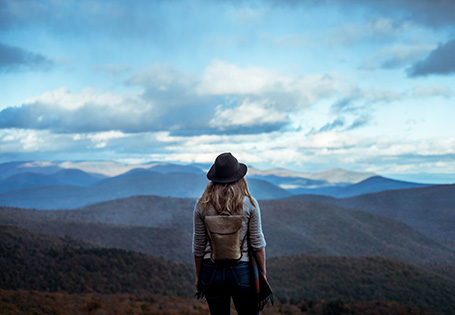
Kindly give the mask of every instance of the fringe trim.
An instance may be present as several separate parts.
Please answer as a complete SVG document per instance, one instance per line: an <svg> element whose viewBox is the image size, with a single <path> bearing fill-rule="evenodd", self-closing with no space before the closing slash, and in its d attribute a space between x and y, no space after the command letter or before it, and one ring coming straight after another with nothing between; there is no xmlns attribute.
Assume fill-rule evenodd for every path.
<svg viewBox="0 0 455 315"><path fill-rule="evenodd" d="M195 298L198 300L201 300L206 301L206 299L204 293L202 293L202 292L198 290L195 294Z"/></svg>
<svg viewBox="0 0 455 315"><path fill-rule="evenodd" d="M262 300L258 302L258 310L261 311L270 303L272 305L274 305L274 299L273 294L270 294L269 296ZM195 298L198 300L206 301L205 295L200 291L197 291L195 294Z"/></svg>
<svg viewBox="0 0 455 315"><path fill-rule="evenodd" d="M261 311L266 307L269 302L272 305L274 305L274 299L273 294L270 294L269 296L262 300L258 302L258 310Z"/></svg>

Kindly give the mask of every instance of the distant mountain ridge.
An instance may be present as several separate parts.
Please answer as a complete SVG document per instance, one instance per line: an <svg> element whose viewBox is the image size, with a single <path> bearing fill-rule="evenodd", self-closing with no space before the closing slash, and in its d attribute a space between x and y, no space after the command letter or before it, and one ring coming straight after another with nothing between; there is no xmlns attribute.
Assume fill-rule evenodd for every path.
<svg viewBox="0 0 455 315"><path fill-rule="evenodd" d="M359 172L349 171L339 168L321 172L310 173L308 172L298 172L285 169L260 170L253 167L249 169L249 174L253 176L274 176L284 178L301 178L333 184L350 184L357 183L368 178L376 175L375 173L369 172Z"/></svg>
<svg viewBox="0 0 455 315"><path fill-rule="evenodd" d="M55 162L41 162L13 162L0 164L0 205L42 209L72 209L95 203L138 195L154 195L187 198L198 198L202 193L207 182L204 171L197 165L182 165L153 162L145 164L128 164L109 161ZM246 178L249 184L250 190L257 199L279 199L301 194L314 194L338 197L347 197L386 190L426 186L421 184L398 181L376 176L372 173L353 172L339 169L316 173L303 173L280 169L263 171L250 167ZM112 177L105 174L117 174Z"/></svg>
<svg viewBox="0 0 455 315"><path fill-rule="evenodd" d="M384 191L400 189L415 188L433 186L429 184L421 184L401 181L385 178L381 176L373 176L355 184L338 187L333 187L311 188L307 189L303 188L290 190L296 195L303 194L315 194L340 198L344 198L366 194Z"/></svg>
<svg viewBox="0 0 455 315"><path fill-rule="evenodd" d="M138 170L133 172L98 181L94 184L86 186L60 184L56 184L50 179L47 185L23 184L23 188L3 192L0 196L0 205L25 208L44 209L72 209L105 201L140 195L153 195L196 199L201 196L208 182L204 174L186 173L169 173L165 174L157 173L147 170ZM285 190L265 181L257 179L249 179L249 190L259 199L269 199L286 198L293 195ZM0 191L11 187L10 178L0 182Z"/></svg>

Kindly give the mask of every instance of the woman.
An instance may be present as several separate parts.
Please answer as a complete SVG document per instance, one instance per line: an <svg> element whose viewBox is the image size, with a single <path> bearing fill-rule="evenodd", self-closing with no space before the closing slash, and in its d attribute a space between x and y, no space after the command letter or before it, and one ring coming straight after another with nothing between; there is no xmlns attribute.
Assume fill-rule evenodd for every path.
<svg viewBox="0 0 455 315"><path fill-rule="evenodd" d="M194 213L193 250L196 273L196 287L205 297L208 303L211 314L230 314L231 296L238 314L257 314L257 302L255 289L253 284L250 263L250 259L256 259L258 269L264 276L266 275L265 254L266 243L262 231L260 210L257 202L250 194L244 177L247 171L247 166L242 163L238 163L237 159L230 153L223 153L218 156L207 174L207 178L211 181L207 186L202 196L195 205ZM211 260L211 251L210 242L204 220L206 216L214 216L226 211L233 215L242 215L242 225L239 232L239 242L242 242L241 251L242 255L239 261L231 264L217 264ZM249 257L249 248L252 250L254 257ZM246 242L240 241L246 238Z"/></svg>

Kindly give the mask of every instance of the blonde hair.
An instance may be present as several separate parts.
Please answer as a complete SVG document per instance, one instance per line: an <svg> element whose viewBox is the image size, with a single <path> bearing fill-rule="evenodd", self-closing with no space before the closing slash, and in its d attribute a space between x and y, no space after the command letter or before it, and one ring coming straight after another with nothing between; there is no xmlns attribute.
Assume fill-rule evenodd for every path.
<svg viewBox="0 0 455 315"><path fill-rule="evenodd" d="M218 214L226 210L230 213L238 215L242 213L244 200L245 196L249 198L250 202L254 205L254 201L248 189L247 181L242 177L241 179L233 183L225 184L219 184L212 182L208 183L204 192L199 201L203 205L203 209L207 210L212 204Z"/></svg>

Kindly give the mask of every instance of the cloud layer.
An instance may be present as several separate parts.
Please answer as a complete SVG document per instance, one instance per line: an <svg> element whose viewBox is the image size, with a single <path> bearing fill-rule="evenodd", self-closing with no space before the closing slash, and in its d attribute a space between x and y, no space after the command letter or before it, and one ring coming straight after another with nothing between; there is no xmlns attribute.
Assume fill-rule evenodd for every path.
<svg viewBox="0 0 455 315"><path fill-rule="evenodd" d="M0 1L0 159L115 159L144 161L157 160L210 163L219 152L231 151L248 163L266 168L281 167L311 171L340 167L381 173L454 172L455 136L451 117L455 116L453 80L455 73L455 2L451 0L317 1L276 0L211 2L202 0L152 1L45 1L26 0L22 1Z"/></svg>
<svg viewBox="0 0 455 315"><path fill-rule="evenodd" d="M247 67L242 68L220 61L214 61L206 69L201 78L192 77L175 71L167 66L156 65L133 76L127 83L142 87L142 92L119 94L109 92L99 93L92 89L86 89L79 93L72 93L65 88L60 88L28 100L19 107L8 107L0 111L0 128L13 128L47 130L57 133L78 133L116 130L128 133L170 130L184 132L190 132L196 130L200 133L227 133L252 132L259 133L284 128L289 121L288 114L292 112L302 110L338 93L338 79L328 75L288 76L274 74L264 69Z"/></svg>

